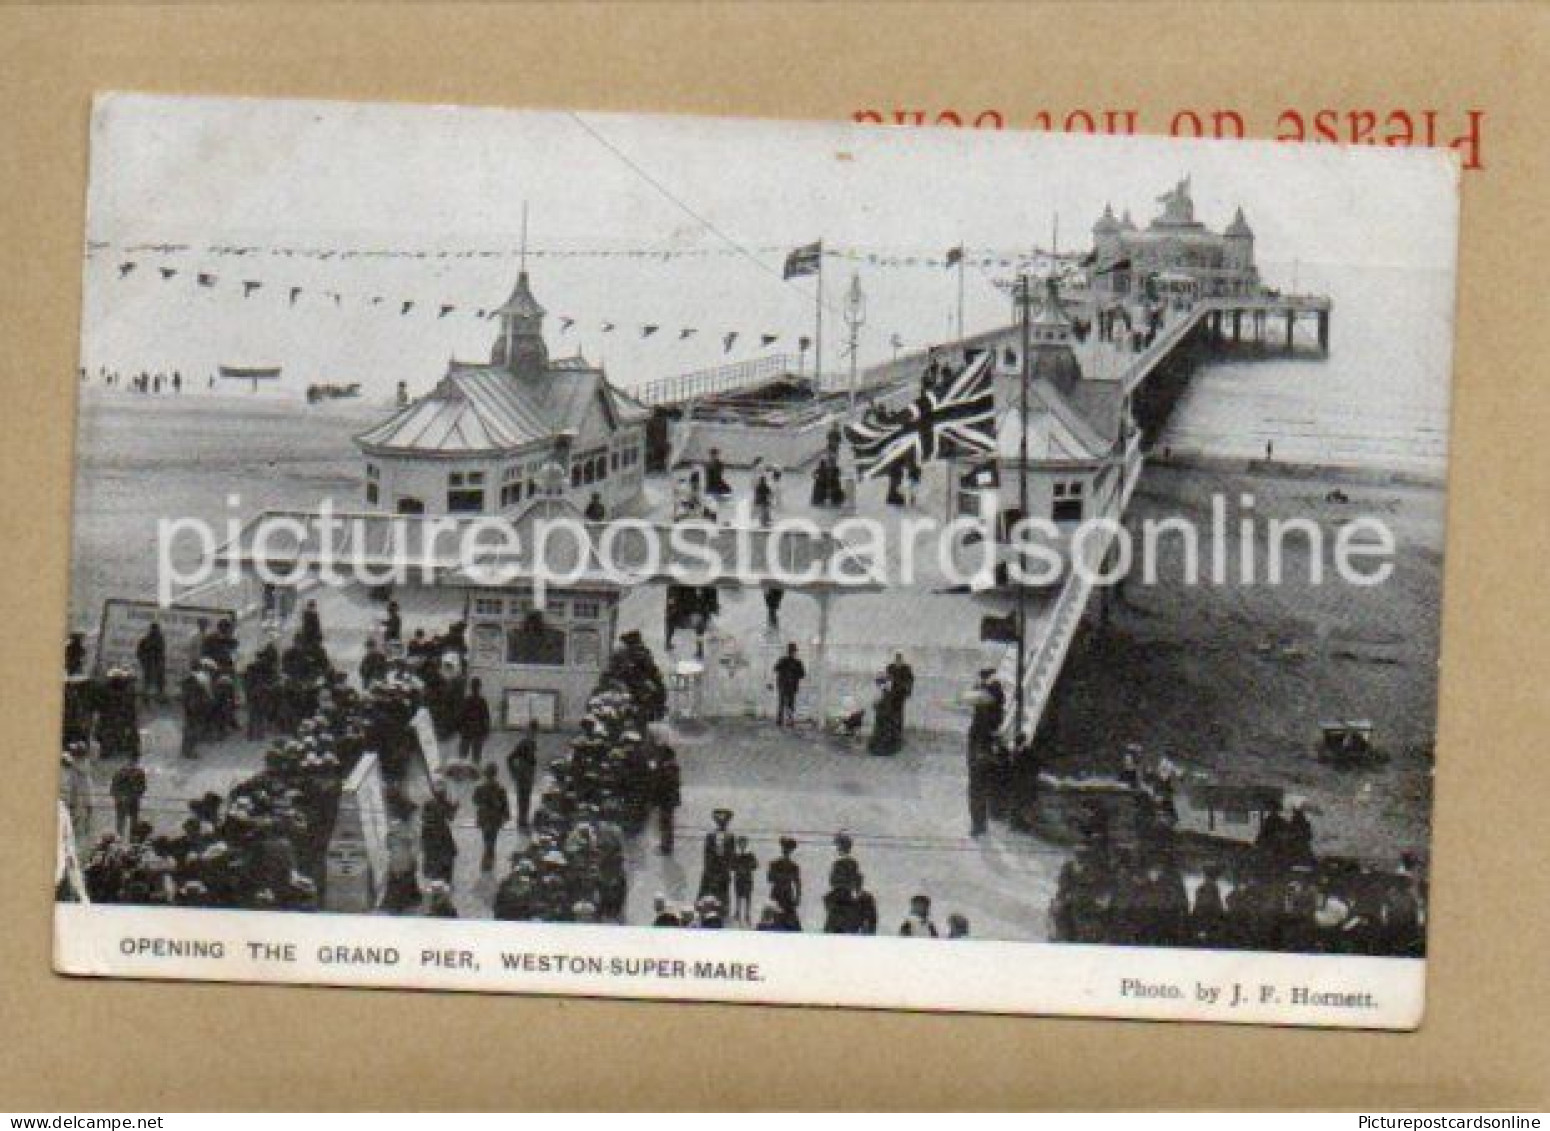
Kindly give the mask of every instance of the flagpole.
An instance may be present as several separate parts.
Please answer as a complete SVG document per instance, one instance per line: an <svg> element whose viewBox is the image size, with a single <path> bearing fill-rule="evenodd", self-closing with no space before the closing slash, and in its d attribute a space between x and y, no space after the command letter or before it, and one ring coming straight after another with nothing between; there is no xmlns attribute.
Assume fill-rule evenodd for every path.
<svg viewBox="0 0 1550 1131"><path fill-rule="evenodd" d="M819 241L818 251L817 278L815 290L815 329L814 344L815 348L814 389L818 389L821 378L823 312L823 256L822 241Z"/></svg>
<svg viewBox="0 0 1550 1131"><path fill-rule="evenodd" d="M958 274L957 309L957 335L960 346L964 340L964 312L965 290L964 282L965 254L961 244L957 266Z"/></svg>

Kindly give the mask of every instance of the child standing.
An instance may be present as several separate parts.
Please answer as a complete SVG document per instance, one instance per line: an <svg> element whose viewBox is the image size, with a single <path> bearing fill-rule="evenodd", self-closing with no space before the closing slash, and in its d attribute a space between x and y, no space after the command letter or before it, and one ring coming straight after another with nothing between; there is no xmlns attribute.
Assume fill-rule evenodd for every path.
<svg viewBox="0 0 1550 1131"><path fill-rule="evenodd" d="M750 851L747 838L739 835L736 839L736 851L732 861L734 888L734 921L746 927L752 925L751 914L751 900L758 861L756 855Z"/></svg>

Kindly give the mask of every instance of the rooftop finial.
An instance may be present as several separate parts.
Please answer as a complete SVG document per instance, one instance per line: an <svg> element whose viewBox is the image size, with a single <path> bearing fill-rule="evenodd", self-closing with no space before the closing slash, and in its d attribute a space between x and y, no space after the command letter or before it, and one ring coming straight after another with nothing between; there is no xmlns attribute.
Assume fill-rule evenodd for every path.
<svg viewBox="0 0 1550 1131"><path fill-rule="evenodd" d="M528 202L524 199L522 210L521 237L519 260L519 270L525 274L528 237Z"/></svg>

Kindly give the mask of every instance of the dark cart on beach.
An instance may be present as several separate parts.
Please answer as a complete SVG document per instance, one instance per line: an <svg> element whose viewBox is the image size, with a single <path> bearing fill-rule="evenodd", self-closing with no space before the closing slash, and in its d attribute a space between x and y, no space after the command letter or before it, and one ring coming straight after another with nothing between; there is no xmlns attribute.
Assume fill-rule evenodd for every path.
<svg viewBox="0 0 1550 1131"><path fill-rule="evenodd" d="M1373 743L1374 724L1368 719L1328 720L1320 722L1321 738L1318 749L1319 760L1340 768L1365 768L1383 763L1387 758Z"/></svg>

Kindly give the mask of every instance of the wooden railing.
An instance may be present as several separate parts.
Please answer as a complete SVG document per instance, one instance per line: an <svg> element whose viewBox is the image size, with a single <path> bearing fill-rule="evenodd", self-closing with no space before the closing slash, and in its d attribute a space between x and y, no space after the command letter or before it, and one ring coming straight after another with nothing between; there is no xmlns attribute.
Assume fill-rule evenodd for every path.
<svg viewBox="0 0 1550 1131"><path fill-rule="evenodd" d="M649 382L632 391L634 398L649 406L667 406L751 388L797 374L798 368L797 359L788 354L780 353L664 378Z"/></svg>

